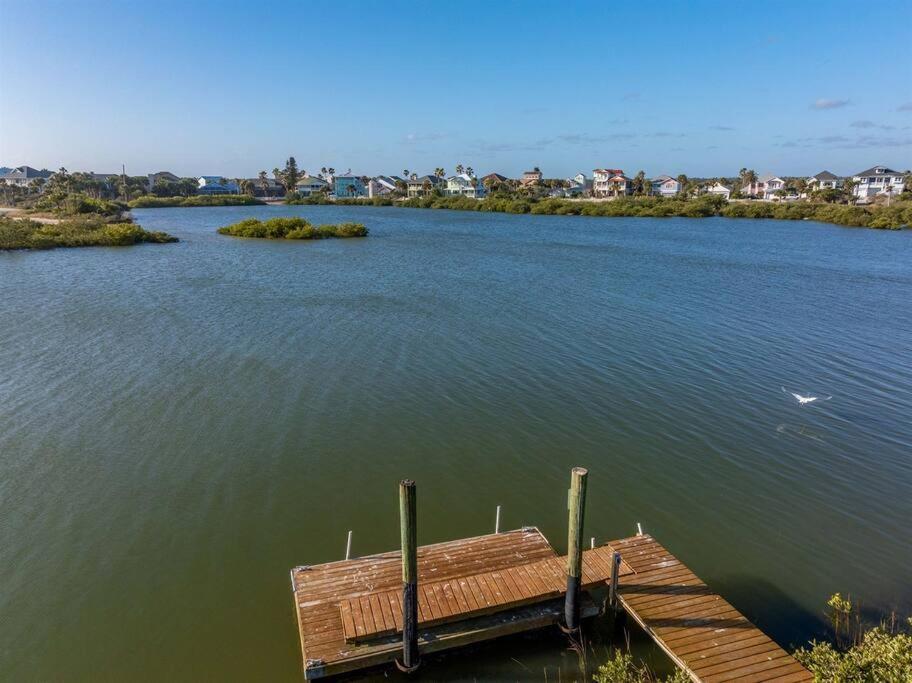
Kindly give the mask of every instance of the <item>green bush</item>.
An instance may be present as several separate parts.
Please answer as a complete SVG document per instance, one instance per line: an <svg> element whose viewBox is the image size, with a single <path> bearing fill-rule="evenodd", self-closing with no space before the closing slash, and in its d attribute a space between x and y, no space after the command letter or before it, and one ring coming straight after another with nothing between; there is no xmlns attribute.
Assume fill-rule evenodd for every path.
<svg viewBox="0 0 912 683"><path fill-rule="evenodd" d="M600 666L593 679L597 683L689 683L690 679L682 670L676 670L672 675L662 678L658 678L644 665L635 663L630 654L621 652L616 650L611 660Z"/></svg>
<svg viewBox="0 0 912 683"><path fill-rule="evenodd" d="M82 218L62 221L53 225L30 220L18 220L0 216L0 249L47 249L60 247L115 246L126 246L145 242L152 243L177 242L177 238L162 232L150 232L133 223L107 223L97 218Z"/></svg>
<svg viewBox="0 0 912 683"><path fill-rule="evenodd" d="M368 235L369 231L364 225L356 223L344 223L337 225L328 224L315 227L306 220L299 217L277 217L263 221L252 218L217 229L220 234L238 237L253 238L302 240L313 239L363 237Z"/></svg>
<svg viewBox="0 0 912 683"><path fill-rule="evenodd" d="M146 195L139 197L129 202L129 208L154 208L177 207L197 207L262 205L266 203L248 195L196 195L188 197L175 196L171 197L161 197Z"/></svg>
<svg viewBox="0 0 912 683"><path fill-rule="evenodd" d="M815 675L815 680L838 683L887 682L912 682L912 618L907 618L904 628L897 625L895 615L888 621L883 621L877 626L867 630L863 627L857 605L837 593L828 600L828 617L833 629L834 642L812 642L809 648L799 648L794 656Z"/></svg>

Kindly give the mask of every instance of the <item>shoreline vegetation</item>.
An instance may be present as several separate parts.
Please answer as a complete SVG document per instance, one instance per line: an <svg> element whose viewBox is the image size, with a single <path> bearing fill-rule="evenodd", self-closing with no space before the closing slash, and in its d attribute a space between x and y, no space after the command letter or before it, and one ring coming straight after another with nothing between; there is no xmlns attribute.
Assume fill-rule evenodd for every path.
<svg viewBox="0 0 912 683"><path fill-rule="evenodd" d="M266 202L244 194L226 194L224 195L201 195L162 197L151 195L143 195L128 202L129 208L153 208L196 207L237 206L266 205Z"/></svg>
<svg viewBox="0 0 912 683"><path fill-rule="evenodd" d="M898 201L892 205L856 206L838 204L750 202L728 202L720 197L704 196L692 199L678 199L655 197L625 197L607 201L572 200L552 198L542 199L514 199L491 197L479 200L466 197L426 197L397 200L382 197L370 199L344 198L333 200L318 196L286 200L291 205L396 206L408 208L440 209L544 215L576 215L602 217L721 217L790 220L810 220L851 227L898 230L912 226L912 202Z"/></svg>
<svg viewBox="0 0 912 683"><path fill-rule="evenodd" d="M154 243L158 244L177 242L178 238L163 232L146 230L131 222L107 222L101 219L92 217L76 217L59 220L55 222L39 222L26 217L19 218L0 216L0 250L40 250L70 247L113 246L126 246L144 243Z"/></svg>
<svg viewBox="0 0 912 683"><path fill-rule="evenodd" d="M302 240L312 240L337 238L342 239L368 236L369 231L363 224L353 223L330 224L315 226L303 218L297 217L278 217L262 221L252 218L217 229L219 234L235 237L267 239Z"/></svg>

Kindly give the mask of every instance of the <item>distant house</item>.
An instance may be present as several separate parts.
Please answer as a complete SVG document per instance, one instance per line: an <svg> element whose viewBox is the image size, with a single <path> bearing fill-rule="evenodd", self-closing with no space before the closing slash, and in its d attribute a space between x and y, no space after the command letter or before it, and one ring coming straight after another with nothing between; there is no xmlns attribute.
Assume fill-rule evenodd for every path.
<svg viewBox="0 0 912 683"><path fill-rule="evenodd" d="M367 189L361 177L354 175L336 175L333 179L333 191L337 199L350 198L367 197Z"/></svg>
<svg viewBox="0 0 912 683"><path fill-rule="evenodd" d="M593 196L598 197L607 197L613 195L613 188L611 183L611 179L618 176L623 176L623 171L620 169L611 169L602 168L593 170L592 189Z"/></svg>
<svg viewBox="0 0 912 683"><path fill-rule="evenodd" d="M507 177L497 173L490 173L481 178L481 182L486 186L499 183L503 183L508 181Z"/></svg>
<svg viewBox="0 0 912 683"><path fill-rule="evenodd" d="M54 174L46 169L38 170L28 166L22 166L13 169L2 175L0 179L5 180L7 185L23 187L28 187L31 182L37 179L45 181Z"/></svg>
<svg viewBox="0 0 912 683"><path fill-rule="evenodd" d="M239 194L239 186L235 181L229 180L221 176L201 176L197 178L198 186L198 194L204 195L227 194Z"/></svg>
<svg viewBox="0 0 912 683"><path fill-rule="evenodd" d="M326 180L315 176L304 176L295 184L295 192L303 197L309 197L316 193L325 191L329 184Z"/></svg>
<svg viewBox="0 0 912 683"><path fill-rule="evenodd" d="M582 192L591 191L593 182L585 173L581 172L569 179L570 187L578 188L582 188Z"/></svg>
<svg viewBox="0 0 912 683"><path fill-rule="evenodd" d="M742 194L754 198L769 200L776 198L776 191L785 189L785 180L771 175L765 175L754 182L744 185L742 189Z"/></svg>
<svg viewBox="0 0 912 683"><path fill-rule="evenodd" d="M807 179L806 186L808 191L834 189L840 188L843 184L843 180L839 177L827 171L823 171Z"/></svg>
<svg viewBox="0 0 912 683"><path fill-rule="evenodd" d="M722 197L727 201L729 200L732 192L731 188L717 182L705 189L705 193L708 194Z"/></svg>
<svg viewBox="0 0 912 683"><path fill-rule="evenodd" d="M283 197L286 193L285 187L272 178L266 178L265 182L258 177L254 178L247 178L246 181L250 183L253 189L253 193L255 197L272 198Z"/></svg>
<svg viewBox="0 0 912 683"><path fill-rule="evenodd" d="M651 181L651 194L664 197L673 197L678 195L682 189L680 182L668 175L661 175Z"/></svg>
<svg viewBox="0 0 912 683"><path fill-rule="evenodd" d="M485 194L485 188L481 183L467 174L458 174L447 179L445 193L450 196L463 196L473 198L482 198Z"/></svg>
<svg viewBox="0 0 912 683"><path fill-rule="evenodd" d="M390 176L378 176L368 181L368 196L372 198L385 196L398 190L397 182L398 178Z"/></svg>
<svg viewBox="0 0 912 683"><path fill-rule="evenodd" d="M520 182L524 185L529 185L541 183L543 177L542 173L538 167L534 167L532 171L524 171Z"/></svg>
<svg viewBox="0 0 912 683"><path fill-rule="evenodd" d="M443 189L444 181L436 175L425 175L420 177L409 180L407 184L409 198L425 196L431 194L435 188L439 188Z"/></svg>
<svg viewBox="0 0 912 683"><path fill-rule="evenodd" d="M866 200L880 195L895 196L903 192L905 187L904 174L883 166L876 166L854 175L852 180L856 183L853 189L853 193L856 198Z"/></svg>
<svg viewBox="0 0 912 683"><path fill-rule="evenodd" d="M172 173L165 171L159 171L159 172L148 174L148 188L150 191L157 184L163 182L178 182L182 179Z"/></svg>

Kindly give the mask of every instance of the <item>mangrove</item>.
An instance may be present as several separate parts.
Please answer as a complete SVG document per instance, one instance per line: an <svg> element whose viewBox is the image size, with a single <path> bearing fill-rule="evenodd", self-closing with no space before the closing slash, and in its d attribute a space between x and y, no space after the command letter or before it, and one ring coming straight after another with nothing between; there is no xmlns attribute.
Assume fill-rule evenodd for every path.
<svg viewBox="0 0 912 683"><path fill-rule="evenodd" d="M364 237L368 235L369 231L363 224L353 223L330 224L315 226L303 218L297 217L277 217L262 221L252 218L217 229L220 234L237 237L271 239L303 240Z"/></svg>

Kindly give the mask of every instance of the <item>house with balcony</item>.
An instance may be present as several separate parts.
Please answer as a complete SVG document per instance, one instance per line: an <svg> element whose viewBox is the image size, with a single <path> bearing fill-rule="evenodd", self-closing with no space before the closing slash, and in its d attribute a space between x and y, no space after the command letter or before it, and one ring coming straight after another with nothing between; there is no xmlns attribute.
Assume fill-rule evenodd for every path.
<svg viewBox="0 0 912 683"><path fill-rule="evenodd" d="M295 186L295 192L302 197L309 197L318 193L324 192L328 189L329 185L327 181L320 177L307 175L298 180Z"/></svg>
<svg viewBox="0 0 912 683"><path fill-rule="evenodd" d="M592 187L592 195L596 197L605 197L612 196L612 192L613 188L611 182L612 178L619 177L623 177L623 171L620 169L611 169L601 168L593 170Z"/></svg>
<svg viewBox="0 0 912 683"><path fill-rule="evenodd" d="M524 171L520 182L524 185L532 185L540 183L542 180L543 175L539 167L535 167L529 171Z"/></svg>
<svg viewBox="0 0 912 683"><path fill-rule="evenodd" d="M367 197L368 195L367 188L361 176L350 175L336 175L333 179L333 189L336 199Z"/></svg>
<svg viewBox="0 0 912 683"><path fill-rule="evenodd" d="M446 182L445 194L449 196L461 196L479 199L484 197L486 191L482 184L467 174L463 173L449 177Z"/></svg>
<svg viewBox="0 0 912 683"><path fill-rule="evenodd" d="M742 194L748 197L759 199L770 200L776 198L776 192L780 190L785 190L786 183L783 179L770 175L766 175L759 178L754 182L744 185L742 189Z"/></svg>
<svg viewBox="0 0 912 683"><path fill-rule="evenodd" d="M384 176L380 175L370 179L367 186L369 198L388 196L399 189L398 184L402 180L395 176Z"/></svg>
<svg viewBox="0 0 912 683"><path fill-rule="evenodd" d="M433 193L434 189L438 189L445 190L446 184L444 180L435 175L425 175L423 176L410 179L407 184L407 192L409 198L428 196Z"/></svg>
<svg viewBox="0 0 912 683"><path fill-rule="evenodd" d="M806 180L806 187L808 192L819 190L838 189L842 187L843 183L843 179L828 171L822 171Z"/></svg>
<svg viewBox="0 0 912 683"><path fill-rule="evenodd" d="M673 177L666 175L662 175L650 181L651 185L651 194L663 197L674 197L678 195L682 188L680 183Z"/></svg>
<svg viewBox="0 0 912 683"><path fill-rule="evenodd" d="M855 185L853 189L853 194L858 200L867 201L879 196L898 196L905 188L905 178L903 174L884 166L876 166L856 174L853 178Z"/></svg>

